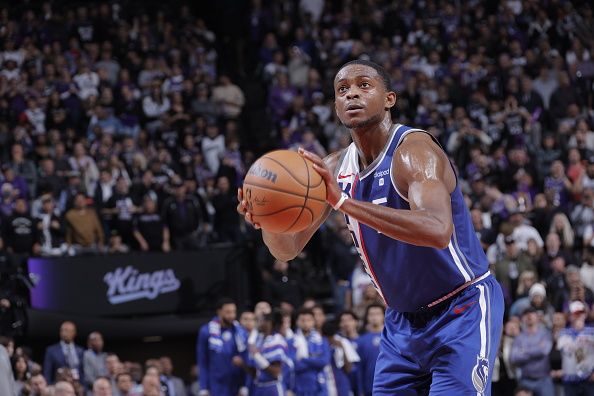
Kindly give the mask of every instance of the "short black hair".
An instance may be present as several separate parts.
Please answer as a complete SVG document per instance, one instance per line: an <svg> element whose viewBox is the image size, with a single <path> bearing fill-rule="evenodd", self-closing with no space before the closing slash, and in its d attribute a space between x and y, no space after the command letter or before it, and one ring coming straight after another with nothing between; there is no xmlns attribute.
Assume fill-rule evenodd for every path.
<svg viewBox="0 0 594 396"><path fill-rule="evenodd" d="M279 331L281 326L282 326L283 320L283 312L279 309L274 309L272 312L263 316L263 320L272 322L271 323L274 331Z"/></svg>
<svg viewBox="0 0 594 396"><path fill-rule="evenodd" d="M217 311L223 308L224 305L233 304L235 305L235 301L233 299L225 297L226 298L221 298L221 299L217 301L216 308Z"/></svg>
<svg viewBox="0 0 594 396"><path fill-rule="evenodd" d="M303 315L310 315L313 317L315 317L313 310L308 308L302 308L298 310L295 316L295 318L298 318Z"/></svg>
<svg viewBox="0 0 594 396"><path fill-rule="evenodd" d="M343 316L351 316L355 321L359 321L359 317L358 316L354 311L350 310L345 310L341 312L338 317L339 321Z"/></svg>
<svg viewBox="0 0 594 396"><path fill-rule="evenodd" d="M344 68L351 65L362 65L370 67L374 69L378 74L383 81L385 89L390 92L391 88L391 84L390 77L388 73L383 66L371 61L362 59L357 59L348 62L342 65L337 72L337 73Z"/></svg>

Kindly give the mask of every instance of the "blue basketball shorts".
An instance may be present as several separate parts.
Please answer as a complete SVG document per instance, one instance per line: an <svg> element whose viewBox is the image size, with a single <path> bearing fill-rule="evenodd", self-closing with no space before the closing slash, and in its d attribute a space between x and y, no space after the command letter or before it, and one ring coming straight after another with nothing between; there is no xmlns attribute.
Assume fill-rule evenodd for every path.
<svg viewBox="0 0 594 396"><path fill-rule="evenodd" d="M373 396L456 395L490 396L491 384L492 371L497 353L501 334L504 309L503 295L500 286L493 276L488 277L469 286L457 295L433 308L415 313L402 313L389 309L386 313L386 321L380 345L380 352L375 370Z"/></svg>

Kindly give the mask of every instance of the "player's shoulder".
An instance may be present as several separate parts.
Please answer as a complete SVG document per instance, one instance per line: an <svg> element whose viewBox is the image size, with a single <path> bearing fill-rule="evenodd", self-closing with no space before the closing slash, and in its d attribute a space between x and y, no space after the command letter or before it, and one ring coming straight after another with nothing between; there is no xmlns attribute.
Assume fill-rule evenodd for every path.
<svg viewBox="0 0 594 396"><path fill-rule="evenodd" d="M395 153L405 153L408 155L416 155L427 152L444 153L442 148L428 132L420 129L413 129L403 137L401 142L395 147Z"/></svg>

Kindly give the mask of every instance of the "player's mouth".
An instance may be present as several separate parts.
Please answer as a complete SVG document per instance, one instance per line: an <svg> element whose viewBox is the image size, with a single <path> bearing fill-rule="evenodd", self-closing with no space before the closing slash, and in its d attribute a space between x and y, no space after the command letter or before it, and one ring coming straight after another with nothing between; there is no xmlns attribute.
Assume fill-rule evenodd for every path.
<svg viewBox="0 0 594 396"><path fill-rule="evenodd" d="M355 113L364 109L364 106L360 104L355 103L351 103L350 105L349 103L345 109L345 110L347 114Z"/></svg>

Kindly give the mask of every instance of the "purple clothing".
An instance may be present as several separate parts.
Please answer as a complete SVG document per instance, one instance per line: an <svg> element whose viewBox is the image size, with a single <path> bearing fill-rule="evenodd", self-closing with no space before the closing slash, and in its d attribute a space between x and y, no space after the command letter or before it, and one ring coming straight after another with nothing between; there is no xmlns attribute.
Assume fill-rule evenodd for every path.
<svg viewBox="0 0 594 396"><path fill-rule="evenodd" d="M553 343L551 333L543 327L540 327L535 334L530 334L523 330L513 341L510 360L515 366L521 370L521 378L536 379L547 377L550 375L550 369L549 354L552 348Z"/></svg>
<svg viewBox="0 0 594 396"><path fill-rule="evenodd" d="M290 87L283 88L276 86L271 89L268 104L276 120L281 119L285 115L297 93L296 88Z"/></svg>

